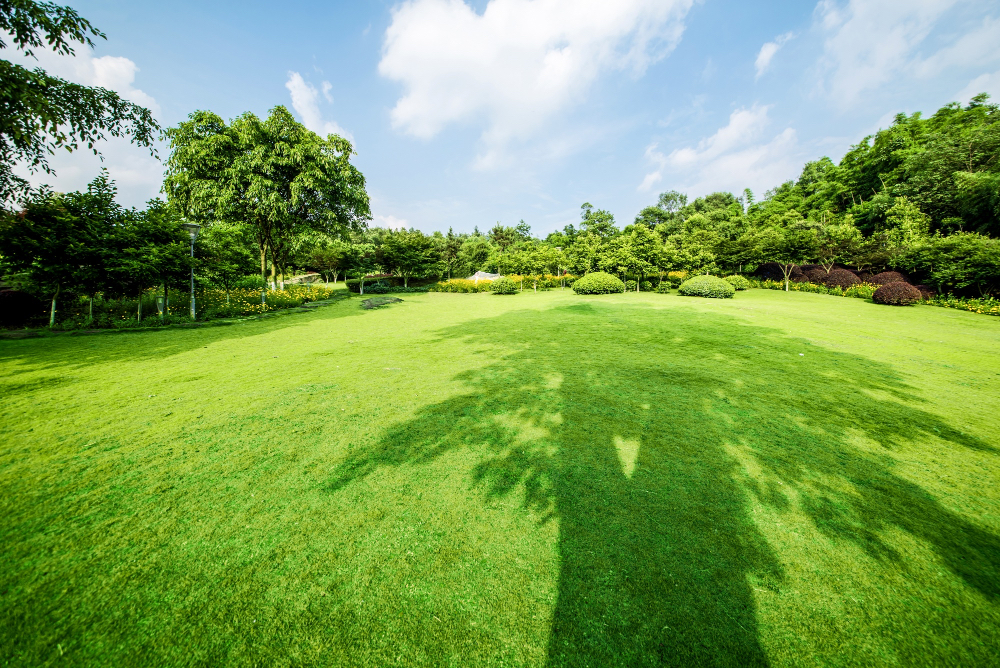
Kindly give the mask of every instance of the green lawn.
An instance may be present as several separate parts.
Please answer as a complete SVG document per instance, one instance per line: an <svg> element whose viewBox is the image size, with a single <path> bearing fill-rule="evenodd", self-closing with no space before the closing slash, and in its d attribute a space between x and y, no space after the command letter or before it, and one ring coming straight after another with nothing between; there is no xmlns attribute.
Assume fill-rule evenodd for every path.
<svg viewBox="0 0 1000 668"><path fill-rule="evenodd" d="M0 341L0 665L433 665L634 666L655 665L997 665L1000 638L1000 319L929 307L894 308L829 296L756 290L722 301L645 293L583 298L560 290L511 296L408 293L400 304L366 312L356 298L307 313L225 327Z"/></svg>

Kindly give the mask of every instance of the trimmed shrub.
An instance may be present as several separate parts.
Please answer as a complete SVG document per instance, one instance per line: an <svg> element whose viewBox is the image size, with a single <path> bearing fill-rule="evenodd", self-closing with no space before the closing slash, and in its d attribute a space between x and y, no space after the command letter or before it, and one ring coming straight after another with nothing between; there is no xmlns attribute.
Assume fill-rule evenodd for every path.
<svg viewBox="0 0 1000 668"><path fill-rule="evenodd" d="M490 290L493 294L502 295L507 295L516 294L519 290L519 284L507 277L501 276L501 277L493 281L490 286Z"/></svg>
<svg viewBox="0 0 1000 668"><path fill-rule="evenodd" d="M477 281L465 279L452 279L450 280L437 283L428 287L428 291L435 292L467 293L489 292L492 281L485 279Z"/></svg>
<svg viewBox="0 0 1000 668"><path fill-rule="evenodd" d="M746 290L750 288L750 282L743 276L736 274L724 277L724 280L730 283L737 291Z"/></svg>
<svg viewBox="0 0 1000 668"><path fill-rule="evenodd" d="M895 271L885 271L871 277L868 281L869 282L879 285L885 285L896 282L909 283L909 279L905 275Z"/></svg>
<svg viewBox="0 0 1000 668"><path fill-rule="evenodd" d="M618 278L605 272L594 272L585 275L577 279L571 288L578 294L607 294L625 291L625 284Z"/></svg>
<svg viewBox="0 0 1000 668"><path fill-rule="evenodd" d="M936 293L930 286L924 285L915 285L914 287L919 290L924 300L932 300L936 298Z"/></svg>
<svg viewBox="0 0 1000 668"><path fill-rule="evenodd" d="M627 280L625 283L625 290L629 292L635 292L637 287L637 282L634 280Z"/></svg>
<svg viewBox="0 0 1000 668"><path fill-rule="evenodd" d="M43 305L41 301L28 293L17 290L1 290L0 295L0 326L7 327L24 327L33 316L37 316L43 313Z"/></svg>
<svg viewBox="0 0 1000 668"><path fill-rule="evenodd" d="M663 281L656 287L655 292L661 294L669 294L672 287L670 281Z"/></svg>
<svg viewBox="0 0 1000 668"><path fill-rule="evenodd" d="M893 282L884 284L876 290L872 296L872 300L876 303L890 305L909 305L918 302L922 300L921 292L913 286L907 283L900 281Z"/></svg>
<svg viewBox="0 0 1000 668"><path fill-rule="evenodd" d="M834 269L824 278L823 283L829 288L848 288L854 285L861 283L861 280L853 273L847 270L841 269Z"/></svg>
<svg viewBox="0 0 1000 668"><path fill-rule="evenodd" d="M649 281L643 281L640 286L640 290L643 291L651 291L653 290L653 286L651 282Z"/></svg>
<svg viewBox="0 0 1000 668"><path fill-rule="evenodd" d="M689 271L684 270L678 271L671 271L667 273L667 281L669 286L676 289L689 275Z"/></svg>
<svg viewBox="0 0 1000 668"><path fill-rule="evenodd" d="M824 268L811 268L803 271L810 282L815 283L824 283L828 274Z"/></svg>
<svg viewBox="0 0 1000 668"><path fill-rule="evenodd" d="M798 283L811 283L810 279L804 274L790 276L790 281Z"/></svg>
<svg viewBox="0 0 1000 668"><path fill-rule="evenodd" d="M709 275L698 275L682 283L679 289L679 294L687 296L696 296L710 298L732 298L736 290L732 284L721 278Z"/></svg>

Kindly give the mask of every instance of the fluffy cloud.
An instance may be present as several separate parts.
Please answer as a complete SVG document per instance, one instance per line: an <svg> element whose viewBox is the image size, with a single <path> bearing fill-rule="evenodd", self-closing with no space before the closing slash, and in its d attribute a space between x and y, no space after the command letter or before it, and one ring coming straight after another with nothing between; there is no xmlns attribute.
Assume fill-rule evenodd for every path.
<svg viewBox="0 0 1000 668"><path fill-rule="evenodd" d="M755 61L756 78L759 79L770 65L771 61L782 45L788 41L793 37L793 33L789 32L779 36L774 41L765 43L761 48Z"/></svg>
<svg viewBox="0 0 1000 668"><path fill-rule="evenodd" d="M397 230L403 230L407 229L409 224L406 219L402 219L392 215L382 216L384 215L376 215L375 220L378 227L380 227Z"/></svg>
<svg viewBox="0 0 1000 668"><path fill-rule="evenodd" d="M582 101L591 84L604 72L627 70L637 77L653 62L665 56L677 44L683 31L683 19L694 0L621 0L611 3L600 0L490 0L481 14L460 0L409 0L396 8L387 29L379 69L380 75L403 84L404 92L390 114L394 128L421 138L433 137L449 124L464 122L483 123L486 152L477 162L482 168L494 164L496 155L510 140L531 137L563 110Z"/></svg>
<svg viewBox="0 0 1000 668"><path fill-rule="evenodd" d="M320 92L311 84L305 81L298 72L289 72L289 78L285 85L289 91L293 108L299 115L304 125L310 130L324 137L330 134L336 134L353 141L353 136L335 122L324 120L319 105L319 98ZM328 101L333 102L330 93L332 86L328 81L323 81L322 90L324 96Z"/></svg>
<svg viewBox="0 0 1000 668"><path fill-rule="evenodd" d="M658 151L656 143L646 149L646 160L655 166L655 170L646 175L639 187L639 191L647 191L664 180L664 176L670 176L672 183L669 187L699 194L722 190L738 192L747 187L757 191L767 189L795 175L801 164L798 156L796 132L790 127L766 141L762 141L768 123L768 107L756 105L748 109L742 107L731 114L728 124L694 146L675 149L668 154Z"/></svg>
<svg viewBox="0 0 1000 668"><path fill-rule="evenodd" d="M832 0L822 0L816 8L816 17L819 28L825 35L823 56L820 67L825 79L824 86L828 95L846 107L858 100L862 93L892 81L902 72L913 73L917 50L943 15L954 5L957 0L851 0L843 6Z"/></svg>
<svg viewBox="0 0 1000 668"><path fill-rule="evenodd" d="M984 92L989 94L993 102L1000 101L1000 71L983 74L975 78L961 91L955 97L956 100L963 103L967 103L973 96Z"/></svg>

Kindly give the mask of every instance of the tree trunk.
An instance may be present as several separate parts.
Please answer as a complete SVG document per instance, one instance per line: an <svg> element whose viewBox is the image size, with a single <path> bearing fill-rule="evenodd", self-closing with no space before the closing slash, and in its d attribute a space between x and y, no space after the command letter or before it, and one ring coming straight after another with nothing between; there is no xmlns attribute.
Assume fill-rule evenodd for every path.
<svg viewBox="0 0 1000 668"><path fill-rule="evenodd" d="M137 323L141 323L142 313L142 291L138 292L137 309Z"/></svg>
<svg viewBox="0 0 1000 668"><path fill-rule="evenodd" d="M262 280L261 301L262 305L266 303L267 280L266 273L266 252L267 248L265 243L260 246L261 260L261 276Z"/></svg>
<svg viewBox="0 0 1000 668"><path fill-rule="evenodd" d="M408 288L408 276L406 275L404 275L404 289Z"/></svg>
<svg viewBox="0 0 1000 668"><path fill-rule="evenodd" d="M57 285L57 289L53 296L51 301L50 320L49 326L51 329L54 325L55 319L57 298L59 293L61 289L61 285Z"/></svg>
<svg viewBox="0 0 1000 668"><path fill-rule="evenodd" d="M94 296L90 295L89 305L89 309L88 324L93 323L93 304Z"/></svg>
<svg viewBox="0 0 1000 668"><path fill-rule="evenodd" d="M361 295L365 294L363 293L364 281L364 274L362 274L360 278L359 287L359 294Z"/></svg>
<svg viewBox="0 0 1000 668"><path fill-rule="evenodd" d="M169 302L168 287L166 283L164 283L164 313L169 316Z"/></svg>

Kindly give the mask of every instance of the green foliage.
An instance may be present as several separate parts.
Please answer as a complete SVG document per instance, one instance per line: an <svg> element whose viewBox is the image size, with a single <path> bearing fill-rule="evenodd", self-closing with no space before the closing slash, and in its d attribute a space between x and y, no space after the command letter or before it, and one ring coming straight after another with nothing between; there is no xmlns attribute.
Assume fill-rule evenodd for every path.
<svg viewBox="0 0 1000 668"><path fill-rule="evenodd" d="M637 291L638 283L634 280L626 280L625 283L625 290L629 292L633 292Z"/></svg>
<svg viewBox="0 0 1000 668"><path fill-rule="evenodd" d="M516 294L519 290L519 284L507 277L501 276L501 277L493 281L490 286L490 290L493 294L502 295L507 295Z"/></svg>
<svg viewBox="0 0 1000 668"><path fill-rule="evenodd" d="M732 298L735 294L736 290L734 286L728 281L718 277L710 275L697 275L683 282L679 288L679 294L686 296L694 296L710 298Z"/></svg>
<svg viewBox="0 0 1000 668"><path fill-rule="evenodd" d="M572 289L578 294L599 294L620 293L625 291L626 287L624 283L618 278L605 272L593 272L580 277L573 283Z"/></svg>
<svg viewBox="0 0 1000 668"><path fill-rule="evenodd" d="M28 194L28 182L12 172L18 162L25 164L31 172L53 173L47 157L59 149L74 151L84 146L99 155L96 145L107 137L130 137L132 142L149 149L154 156L153 147L160 129L149 110L124 99L106 88L81 86L50 75L40 68L30 70L0 59L0 176L0 206ZM9 47L4 40L10 35L14 46L25 55L33 56L33 49L47 47L62 55L74 54L73 41L93 48L92 37L106 37L71 8L30 0L8 0L0 4L0 50Z"/></svg>
<svg viewBox="0 0 1000 668"><path fill-rule="evenodd" d="M482 280L476 281L465 279L453 279L437 283L428 287L429 291L434 292L469 293L490 292L492 283L492 280Z"/></svg>
<svg viewBox="0 0 1000 668"><path fill-rule="evenodd" d="M746 290L750 288L750 281L741 275L730 275L723 278L729 283L738 291Z"/></svg>
<svg viewBox="0 0 1000 668"><path fill-rule="evenodd" d="M669 294L673 286L670 281L663 281L656 287L655 292L659 294Z"/></svg>
<svg viewBox="0 0 1000 668"><path fill-rule="evenodd" d="M910 272L922 282L934 286L937 291L943 293L974 291L980 295L1000 291L1000 239L993 239L974 233L957 233L950 236L935 236L909 249L899 257L898 266Z"/></svg>

